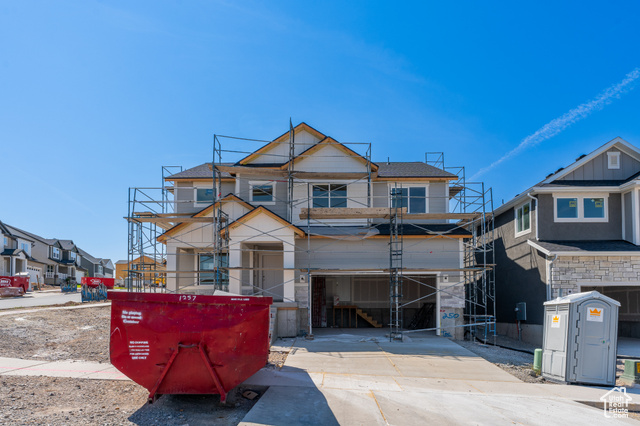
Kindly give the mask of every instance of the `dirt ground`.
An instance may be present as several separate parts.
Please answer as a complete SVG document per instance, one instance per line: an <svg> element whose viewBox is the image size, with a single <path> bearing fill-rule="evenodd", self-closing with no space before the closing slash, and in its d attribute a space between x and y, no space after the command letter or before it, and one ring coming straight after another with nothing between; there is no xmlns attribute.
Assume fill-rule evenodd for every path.
<svg viewBox="0 0 640 426"><path fill-rule="evenodd" d="M197 425L202 424L237 425L267 389L251 387L259 396L252 400L242 397L245 388L237 388L224 407L220 405L219 395L164 395L153 404L147 404L148 391L134 382L61 378L1 376L0 381L0 424L19 425L32 423L37 424L64 425L72 424L85 425L116 425L127 424L150 425ZM65 310L45 310L0 316L0 356L15 358L53 361L62 360L78 360L108 363L109 357L110 306L85 309ZM287 356L287 352L272 352L269 357L268 368L281 368Z"/></svg>

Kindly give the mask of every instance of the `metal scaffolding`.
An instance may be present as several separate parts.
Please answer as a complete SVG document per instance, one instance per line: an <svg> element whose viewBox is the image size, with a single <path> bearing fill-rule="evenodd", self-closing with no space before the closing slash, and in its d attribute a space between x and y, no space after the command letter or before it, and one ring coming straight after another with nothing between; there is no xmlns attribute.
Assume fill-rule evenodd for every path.
<svg viewBox="0 0 640 426"><path fill-rule="evenodd" d="M341 157L352 157L364 162L366 171L357 173L347 171L336 173L303 171L296 168L296 162L319 154L306 152L314 145L296 139L296 132L290 122L289 132L274 141L214 135L212 159L208 166L210 183L187 186L169 179L183 168L163 167L161 188L129 188L128 228L129 264L152 263L150 271L129 267L128 288L133 291L169 291L147 278L160 276L175 279L175 292L228 291L230 280L253 295L271 296L285 302L296 302L295 298L284 295L283 287L296 278L284 279L285 271L294 271L293 276L305 277L307 289L306 305L308 333L312 334L313 278L321 275L357 273L388 277L388 316L384 316L390 339L401 339L404 333L430 330L443 331L446 327L420 327L417 317L425 313L425 300L443 295L464 300L464 326L470 337L487 337L495 332L495 257L493 247L494 235L492 191L481 183L467 182L464 167L446 167L443 153L425 153L425 163L455 175L442 199L449 206L444 212L411 214L407 211L408 193L400 181L390 185L388 193L373 195L373 169L378 167L371 160L371 143L341 143L347 150ZM270 238L276 244L230 245L230 227L232 220L223 209L223 204L229 195L223 193L223 185L232 185L236 196L240 188L250 188L250 181L257 179L268 181L279 188L286 185L286 191L272 189L273 202L286 205L282 218L304 233L292 247L290 242L271 233ZM388 269L382 265L376 268L313 268L312 258L323 253L342 254L331 246L342 241L364 240L381 233L381 228L388 228ZM460 268L410 268L403 259L409 254L416 255L415 242L405 242L404 232L409 226L428 237L461 241ZM229 265L231 255L282 253L286 249L306 259L306 266L272 268L251 262L240 267ZM166 233L187 224L192 231L209 235L206 243L196 245L177 235ZM444 272L460 273L463 279L449 287L426 280ZM275 269L282 273L281 281L267 287L256 281L256 275ZM241 164L239 160L250 156L260 158L264 167L251 167ZM265 144L284 144L278 153L259 151ZM452 226L438 233L430 229L428 223L444 223ZM412 321L405 321L403 311L409 305L417 312ZM335 220L354 221L364 224L361 229L337 224ZM363 189L361 195L349 197L346 188L350 185ZM198 213L192 207L199 202L201 194L207 205ZM406 296L406 285L418 288L417 297ZM245 223L234 222L234 226L252 228ZM464 239L451 231L466 231ZM251 229L258 237L266 232L256 229ZM464 286L464 292L454 290L454 286ZM338 179L339 183L319 183ZM323 243L311 244L319 237ZM415 329L407 331L405 322ZM327 161L338 157L324 156ZM179 248L167 250L168 245Z"/></svg>

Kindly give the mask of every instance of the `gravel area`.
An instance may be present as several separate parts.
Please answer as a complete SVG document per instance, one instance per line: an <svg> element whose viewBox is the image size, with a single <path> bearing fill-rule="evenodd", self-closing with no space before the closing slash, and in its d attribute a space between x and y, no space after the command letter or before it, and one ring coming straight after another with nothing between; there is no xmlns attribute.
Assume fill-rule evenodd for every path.
<svg viewBox="0 0 640 426"><path fill-rule="evenodd" d="M64 360L79 360L97 362L109 362L109 346L110 306L93 308L64 310L42 310L37 312L0 316L0 356L25 359L34 359L51 361Z"/></svg>
<svg viewBox="0 0 640 426"><path fill-rule="evenodd" d="M83 380L64 378L36 377L18 377L9 376L0 378L0 424L7 425L42 424L51 425L188 425L192 426L209 424L224 425L237 425L260 397L250 400L240 396L246 390L240 387L232 401L228 401L228 406L219 406L219 395L165 395L152 404L147 404L147 390L131 382L116 381ZM264 388L253 388L261 396L264 392Z"/></svg>
<svg viewBox="0 0 640 426"><path fill-rule="evenodd" d="M532 375L533 355L528 353L521 352L490 345L485 345L478 343L466 341L455 341L460 345L506 371L522 381L530 383L553 383L539 376Z"/></svg>
<svg viewBox="0 0 640 426"><path fill-rule="evenodd" d="M62 378L1 376L0 381L0 425L42 424L53 425L117 425L126 424L149 425L237 425L267 389L261 387L237 388L228 396L227 404L221 407L219 395L164 395L151 405L147 403L148 391L134 382ZM53 310L41 309L36 312L22 313L0 316L0 356L25 359L36 359L52 361L63 360L80 360L98 362L109 362L110 306L83 309ZM267 368L278 369L284 364L288 351L276 350L270 354ZM242 396L245 390L255 391L259 395L252 400Z"/></svg>

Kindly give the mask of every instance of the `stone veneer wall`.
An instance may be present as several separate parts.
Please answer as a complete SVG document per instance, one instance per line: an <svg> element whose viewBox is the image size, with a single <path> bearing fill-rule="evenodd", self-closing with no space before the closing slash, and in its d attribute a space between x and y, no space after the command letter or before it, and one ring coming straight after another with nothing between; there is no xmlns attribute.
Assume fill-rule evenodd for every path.
<svg viewBox="0 0 640 426"><path fill-rule="evenodd" d="M551 269L553 298L557 297L559 289L563 289L563 295L574 293L578 291L578 285L582 284L591 285L598 285L598 283L617 283L640 282L640 256L575 256L573 257L559 257L553 264Z"/></svg>

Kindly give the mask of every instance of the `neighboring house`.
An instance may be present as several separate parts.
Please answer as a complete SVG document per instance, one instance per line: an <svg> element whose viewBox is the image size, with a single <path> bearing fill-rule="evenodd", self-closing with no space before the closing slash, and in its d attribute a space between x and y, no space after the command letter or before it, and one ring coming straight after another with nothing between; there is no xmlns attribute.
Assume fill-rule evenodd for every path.
<svg viewBox="0 0 640 426"><path fill-rule="evenodd" d="M114 278L114 274L115 268L111 260L109 259L97 258L97 259L102 267L101 269L102 271L101 273L104 278Z"/></svg>
<svg viewBox="0 0 640 426"><path fill-rule="evenodd" d="M408 218L402 223L404 284L401 297L407 301L401 314L406 326L424 303L431 304L429 323L431 327L440 326L442 317L451 319L450 325L462 326L465 301L462 269L465 243L472 233L448 220L451 181L457 181L458 176L423 162L373 162L330 137L303 123L295 127L294 153L289 163L289 132L235 163L215 165L221 173L220 201L213 206L214 196L211 165L207 163L170 176L165 181L173 183L176 214L192 214L193 222L178 223L158 238L167 247L167 289L171 291L185 290L204 291L206 285L222 281L224 290L243 295L261 294L273 297L277 307L296 311L298 315L294 330L306 329L310 277L313 297L311 319L314 326L333 326L347 323L338 316L353 313L348 306L364 310L377 324L390 324L390 281L390 241L393 227L388 212L397 207L407 209ZM361 218L350 212L345 218L307 220L302 209L307 208L368 208ZM228 216L227 226L214 233L211 223L196 222L197 218L211 217L219 209ZM216 268L211 248L215 237L225 241L225 249ZM286 172L294 169L296 178L293 185L287 182ZM366 216L376 207L387 213L379 216ZM463 328L450 328L458 339L463 335ZM222 274L222 280L214 279L216 274Z"/></svg>
<svg viewBox="0 0 640 426"><path fill-rule="evenodd" d="M640 337L640 149L617 137L590 154L581 156L571 165L555 172L495 210L496 291L498 332L514 336L518 334L515 309L518 302L526 302L526 320L521 325L522 339L538 344L542 343L543 302L566 294L596 290L620 302L619 336Z"/></svg>
<svg viewBox="0 0 640 426"><path fill-rule="evenodd" d="M30 283L35 284L37 283L44 284L48 264L53 263L48 260L48 251L49 243L44 240L43 238L7 224L5 224L5 227L11 234L15 236L16 240L20 239L26 241L30 241L29 254L29 258L27 259L26 270L24 270L30 274ZM23 249L28 249L24 243L20 243Z"/></svg>
<svg viewBox="0 0 640 426"><path fill-rule="evenodd" d="M10 227L0 221L0 276L12 276L18 273L30 272L30 275L34 270L42 265L31 256L34 240L26 236L11 231Z"/></svg>
<svg viewBox="0 0 640 426"><path fill-rule="evenodd" d="M3 248L2 253L11 251L16 266L14 270L18 272L26 272L30 274L32 284L37 282L54 285L59 285L67 280L79 282L85 274L91 276L106 276L104 275L94 275L94 271L98 269L96 265L100 265L100 269L104 269L113 276L113 264L107 259L98 260L76 246L72 240L54 239L48 239L10 225L0 222L0 232L4 235L0 240ZM10 266L9 257L1 254L2 260L0 267L0 276L6 265ZM24 254L24 263L21 259ZM5 272L9 272L8 266Z"/></svg>
<svg viewBox="0 0 640 426"><path fill-rule="evenodd" d="M82 258L81 266L86 270L87 276L93 277L104 278L113 278L114 270L114 266L110 259L95 258L87 252L79 248L78 249L79 253Z"/></svg>

